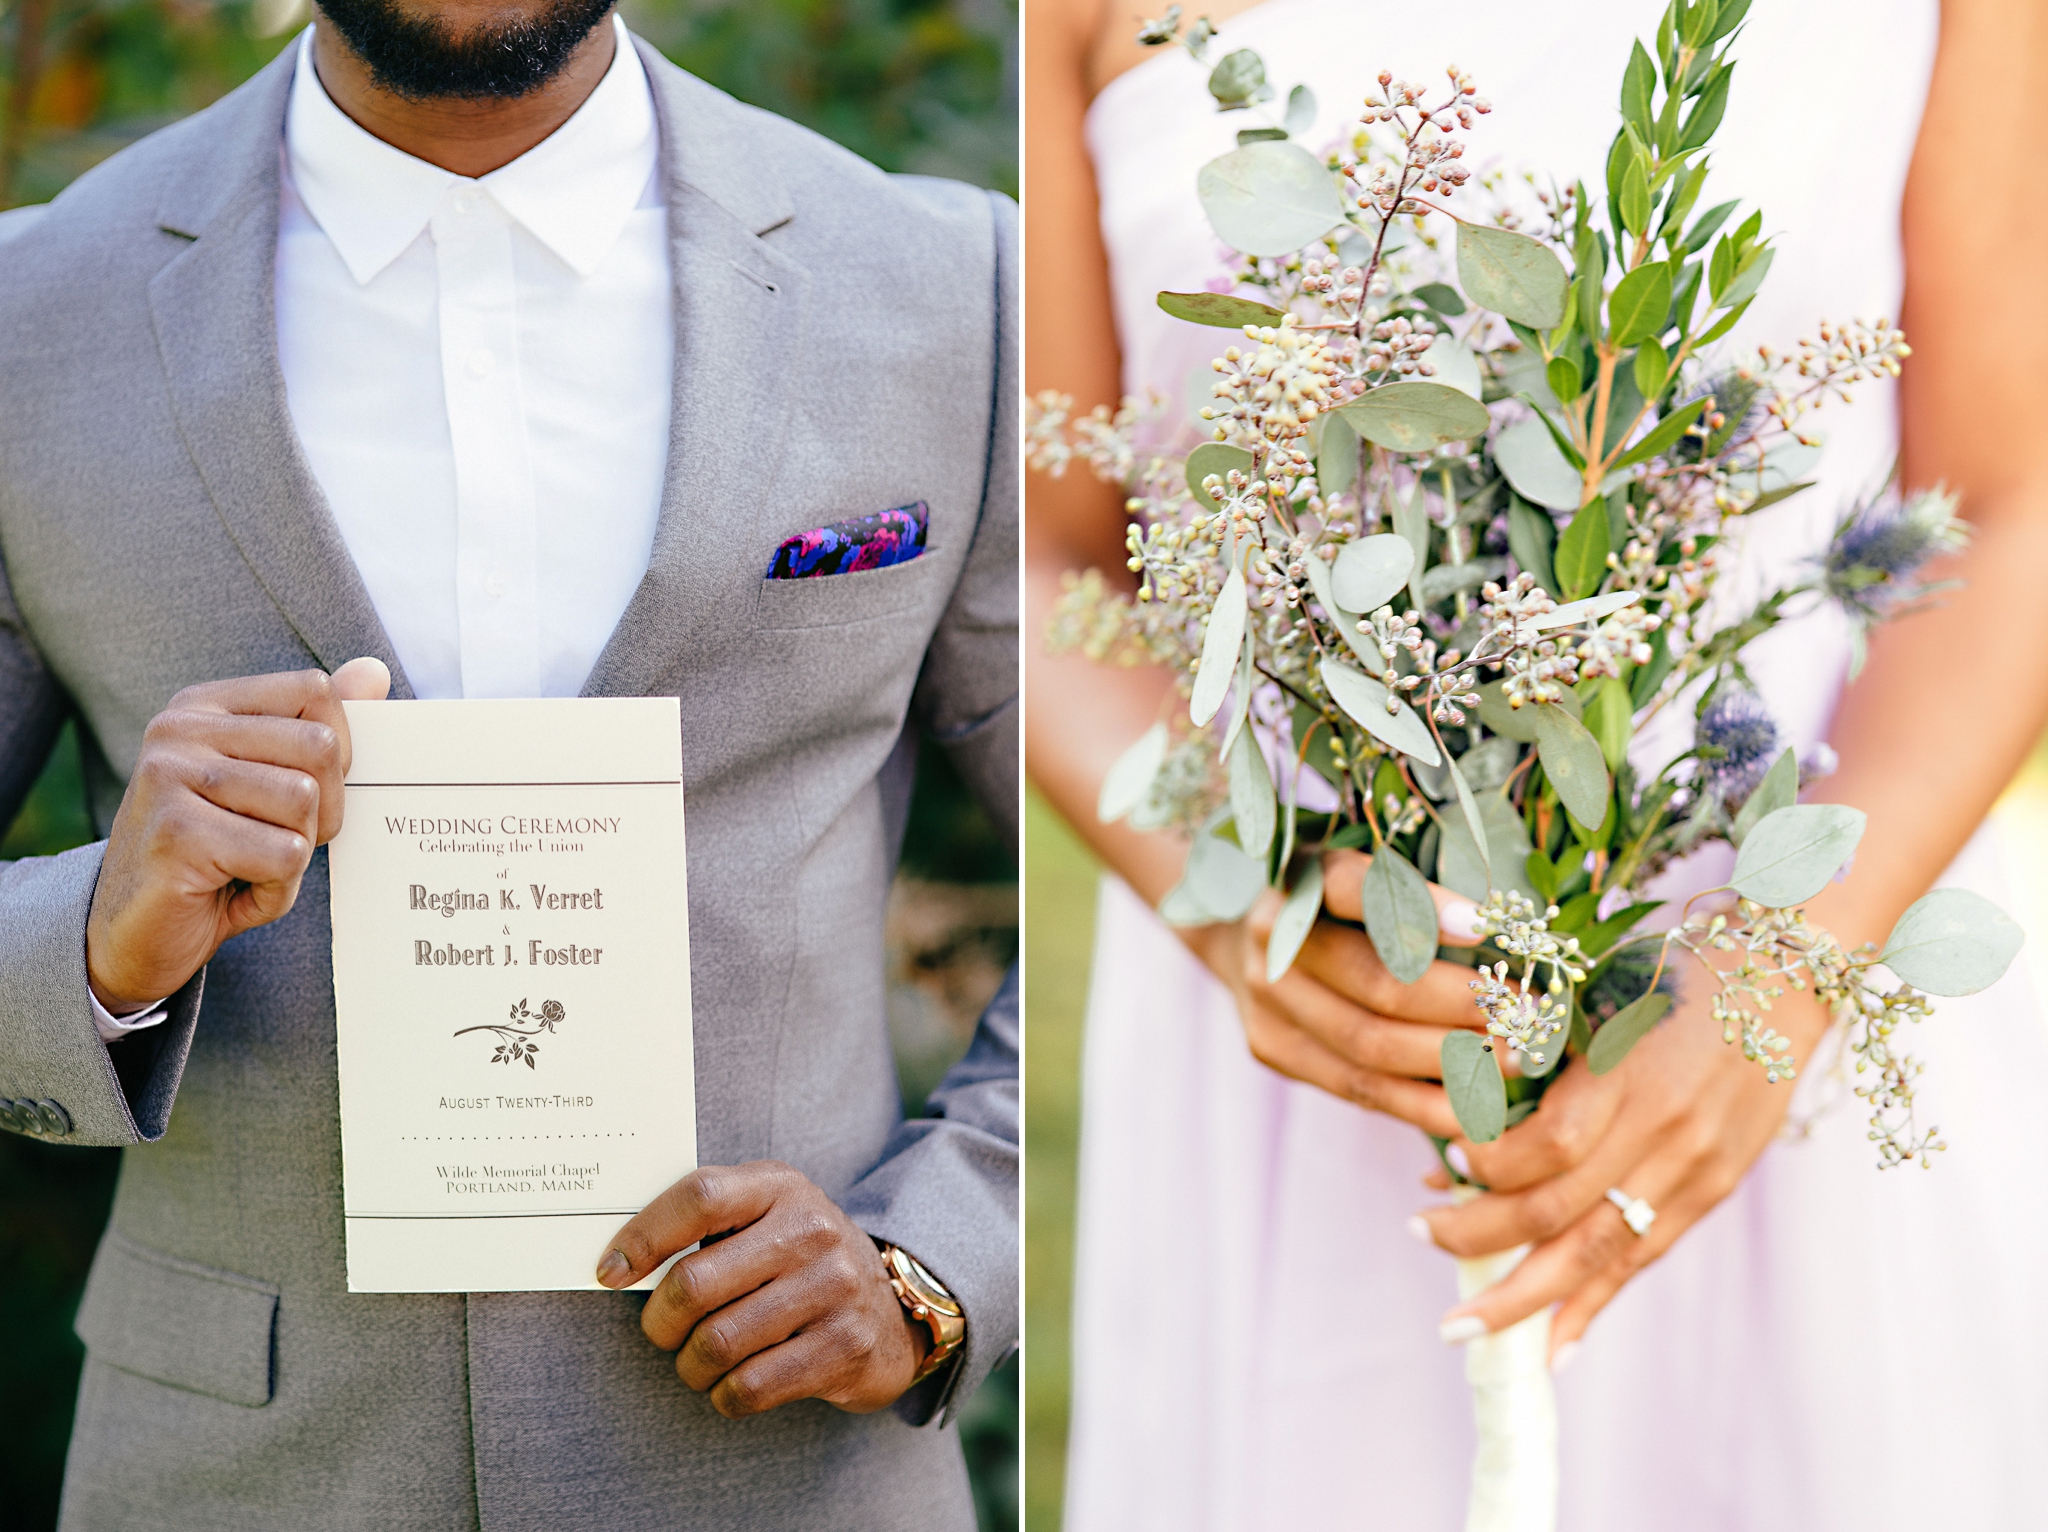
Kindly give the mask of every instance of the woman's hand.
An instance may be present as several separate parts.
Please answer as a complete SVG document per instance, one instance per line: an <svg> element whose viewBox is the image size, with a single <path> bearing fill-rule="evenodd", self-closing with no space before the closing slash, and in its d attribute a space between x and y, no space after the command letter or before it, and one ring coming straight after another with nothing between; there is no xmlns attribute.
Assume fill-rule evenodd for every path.
<svg viewBox="0 0 2048 1532"><path fill-rule="evenodd" d="M1435 1244L1458 1256L1477 1256L1532 1242L1537 1246L1500 1284L1445 1314L1443 1338L1456 1344L1513 1323L1552 1303L1560 1303L1551 1328L1552 1358L1574 1345L1593 1318L1625 1284L1731 1193L1779 1129L1791 1101L1792 1083L1768 1084L1763 1069L1722 1038L1707 984L1695 981L1689 997L1633 1048L1621 1066L1602 1077L1573 1059L1530 1117L1489 1145L1457 1140L1474 1178L1490 1192L1461 1207L1437 1207L1421 1215ZM1792 1040L1794 1059L1805 1069L1826 1028L1826 1015L1809 996L1794 992L1775 1004L1767 1019ZM1605 1194L1612 1187L1649 1203L1657 1217L1643 1235L1634 1234Z"/></svg>
<svg viewBox="0 0 2048 1532"><path fill-rule="evenodd" d="M1387 970L1364 931L1337 922L1362 919L1360 889L1370 858L1352 850L1325 855L1325 907L1332 917L1319 919L1289 970L1275 983L1266 979L1266 946L1282 899L1270 889L1246 921L1187 932L1188 943L1236 996L1251 1052L1268 1067L1367 1108L1400 1118L1442 1138L1457 1135L1458 1126L1439 1081L1441 1041L1451 1030L1484 1025L1469 988L1471 969L1438 960L1414 984L1403 984ZM1474 943L1477 909L1470 901L1432 884L1443 941L1459 946Z"/></svg>

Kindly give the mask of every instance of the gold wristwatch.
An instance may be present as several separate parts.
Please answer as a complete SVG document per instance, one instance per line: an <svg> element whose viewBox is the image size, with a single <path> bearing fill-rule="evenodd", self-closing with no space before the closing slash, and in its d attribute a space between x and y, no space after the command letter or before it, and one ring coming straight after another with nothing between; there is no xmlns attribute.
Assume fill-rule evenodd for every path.
<svg viewBox="0 0 2048 1532"><path fill-rule="evenodd" d="M966 1332L964 1313L958 1302L935 1277L912 1256L895 1245L876 1238L890 1285L902 1305L913 1319L929 1327L934 1344L914 1378L913 1386L943 1367L963 1346Z"/></svg>

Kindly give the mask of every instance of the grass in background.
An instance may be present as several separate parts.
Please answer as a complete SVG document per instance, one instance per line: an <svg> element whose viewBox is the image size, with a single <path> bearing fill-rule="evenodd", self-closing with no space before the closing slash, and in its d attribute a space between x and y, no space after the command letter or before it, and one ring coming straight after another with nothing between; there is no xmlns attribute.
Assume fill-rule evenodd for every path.
<svg viewBox="0 0 2048 1532"><path fill-rule="evenodd" d="M1061 1519L1069 1403L1070 1320L1082 1037L1094 924L1097 867L1089 852L1056 813L1034 793L1027 798L1025 826L1025 949L1026 1259L1025 1525L1033 1532L1057 1532Z"/></svg>

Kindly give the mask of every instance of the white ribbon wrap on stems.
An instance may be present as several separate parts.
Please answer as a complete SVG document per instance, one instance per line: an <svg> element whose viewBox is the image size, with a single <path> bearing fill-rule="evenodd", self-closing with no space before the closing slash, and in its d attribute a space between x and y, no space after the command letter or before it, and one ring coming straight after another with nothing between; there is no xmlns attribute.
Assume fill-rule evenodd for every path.
<svg viewBox="0 0 2048 1532"><path fill-rule="evenodd" d="M1548 1355L1551 1316L1547 1307L1516 1324L1465 1343L1465 1368L1473 1394L1477 1439L1466 1532L1556 1532L1559 1481L1558 1423ZM1498 1283L1522 1261L1531 1247L1524 1245L1504 1252L1456 1262L1460 1301L1467 1301ZM1453 1194L1461 1204L1480 1194L1478 1188L1459 1186Z"/></svg>

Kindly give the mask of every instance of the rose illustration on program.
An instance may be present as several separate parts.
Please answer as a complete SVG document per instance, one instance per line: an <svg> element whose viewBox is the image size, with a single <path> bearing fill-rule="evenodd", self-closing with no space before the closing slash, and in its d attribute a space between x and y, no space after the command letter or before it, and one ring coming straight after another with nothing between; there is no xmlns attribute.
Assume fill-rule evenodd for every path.
<svg viewBox="0 0 2048 1532"><path fill-rule="evenodd" d="M487 1031L499 1038L490 1062L512 1064L523 1062L529 1069L535 1069L538 1045L533 1039L542 1031L552 1033L565 1016L565 1008L561 1002L552 999L542 1002L538 1010L531 1010L525 997L510 1005L507 1023L481 1024L460 1029L451 1035L458 1037L472 1032ZM522 1028L521 1023L532 1024Z"/></svg>

